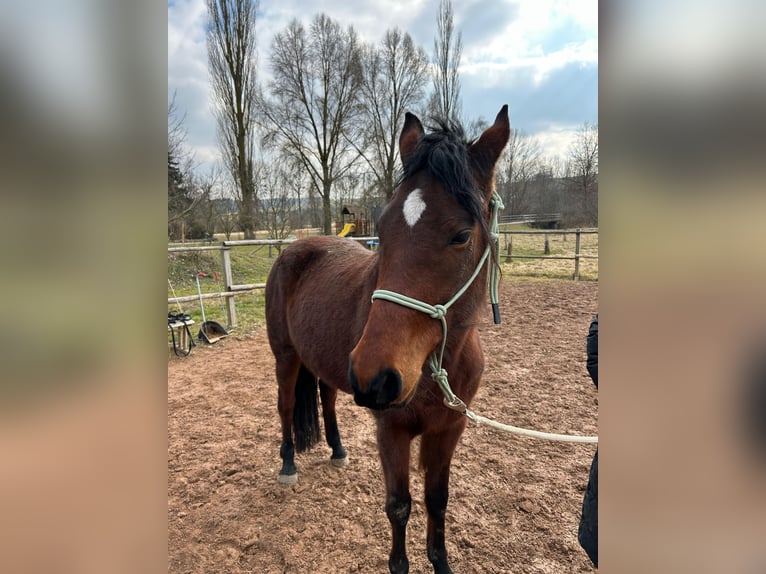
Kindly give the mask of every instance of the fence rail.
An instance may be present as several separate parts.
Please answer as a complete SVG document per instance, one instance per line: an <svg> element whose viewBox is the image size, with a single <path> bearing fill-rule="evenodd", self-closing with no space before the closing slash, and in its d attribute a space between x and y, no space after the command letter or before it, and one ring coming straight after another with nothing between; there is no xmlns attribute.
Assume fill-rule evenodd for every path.
<svg viewBox="0 0 766 574"><path fill-rule="evenodd" d="M580 272L579 265L581 259L598 259L598 255L584 254L580 252L581 236L589 234L598 234L598 229L576 229L574 230L539 230L499 231L500 235L505 236L506 253L499 255L509 262L515 259L563 259L574 260L574 269L573 280L580 280ZM265 288L266 283L234 284L233 279L230 254L233 247L248 246L259 246L280 247L297 241L297 239L261 240L224 240L220 245L192 246L171 246L167 248L169 253L193 252L198 251L220 251L222 260L224 288L220 293L209 293L201 295L202 299L212 299L221 297L225 298L228 326L236 327L236 309L233 297L256 290ZM521 255L512 253L512 235L544 235L547 239L547 235L575 235L575 253L571 255ZM168 298L168 304L196 301L200 298L199 294ZM352 240L365 243L379 241L377 236L365 236L363 237L347 237Z"/></svg>
<svg viewBox="0 0 766 574"><path fill-rule="evenodd" d="M544 222L557 222L561 220L562 213L543 213L541 214L529 214L507 215L498 217L498 223L503 224L514 224Z"/></svg>
<svg viewBox="0 0 766 574"><path fill-rule="evenodd" d="M573 280L580 280L580 259L598 259L598 255L585 254L581 253L581 235L598 234L598 229L577 229L573 230L525 230L513 231L505 230L498 232L505 237L506 251L504 256L506 262L511 262L514 258L519 259L549 259L570 260L574 260L574 267ZM548 235L571 235L575 234L575 251L573 255L552 255L548 254L540 255L514 255L512 252L513 247L512 240L512 235L543 235L545 239L545 252L548 252ZM507 236L511 236L510 242Z"/></svg>

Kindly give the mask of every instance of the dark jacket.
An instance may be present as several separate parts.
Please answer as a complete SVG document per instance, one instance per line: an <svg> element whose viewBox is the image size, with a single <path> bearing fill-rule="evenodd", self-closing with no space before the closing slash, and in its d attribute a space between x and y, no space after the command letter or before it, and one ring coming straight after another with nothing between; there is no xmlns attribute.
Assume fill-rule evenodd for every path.
<svg viewBox="0 0 766 574"><path fill-rule="evenodd" d="M598 451L597 449L590 470L589 479L583 501L581 518L578 533L579 542L595 566L598 567ZM591 323L586 341L587 358L586 365L587 370L598 389L598 315L596 315Z"/></svg>
<svg viewBox="0 0 766 574"><path fill-rule="evenodd" d="M586 349L587 353L586 368L593 381L598 389L598 314L596 314L590 325L588 334L586 340Z"/></svg>

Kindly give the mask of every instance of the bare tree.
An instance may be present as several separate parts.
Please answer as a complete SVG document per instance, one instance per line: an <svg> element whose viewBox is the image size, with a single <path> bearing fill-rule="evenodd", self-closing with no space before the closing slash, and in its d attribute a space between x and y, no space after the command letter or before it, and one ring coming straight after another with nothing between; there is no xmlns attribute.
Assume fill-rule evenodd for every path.
<svg viewBox="0 0 766 574"><path fill-rule="evenodd" d="M385 200L390 199L393 194L397 155L398 135L404 120L404 114L419 105L423 98L425 86L428 80L428 56L422 48L416 47L410 35L396 28L387 31L379 46L364 46L362 62L363 66L362 99L367 114L361 119L365 123L363 156L374 175L378 189Z"/></svg>
<svg viewBox="0 0 766 574"><path fill-rule="evenodd" d="M168 155L168 207L167 219L168 227L168 238L185 240L186 232L185 218L192 212L198 200L194 194L187 175L184 172L169 150Z"/></svg>
<svg viewBox="0 0 766 574"><path fill-rule="evenodd" d="M199 199L192 213L193 225L195 231L195 235L209 239L213 238L215 231L218 214L217 206L215 200L215 190L218 186L220 181L221 175L219 168L214 165L207 173L197 174L193 177L193 184Z"/></svg>
<svg viewBox="0 0 766 574"><path fill-rule="evenodd" d="M598 219L598 125L584 123L577 132L569 150L566 181L568 193L574 197L577 207L576 222L597 225Z"/></svg>
<svg viewBox="0 0 766 574"><path fill-rule="evenodd" d="M459 74L459 67L462 54L462 35L459 31L455 34L452 5L451 0L440 0L437 22L437 36L434 40L434 46L433 61L435 68L432 78L433 82L433 91L429 100L429 108L431 113L439 117L451 120L460 120L462 112L462 107L460 90L461 86Z"/></svg>
<svg viewBox="0 0 766 574"><path fill-rule="evenodd" d="M234 201L230 194L226 193L223 187L219 187L219 191L214 199L216 207L216 227L225 235L226 240L230 240L233 233L238 230L238 215L234 208Z"/></svg>
<svg viewBox="0 0 766 574"><path fill-rule="evenodd" d="M464 122L465 131L467 139L477 139L485 130L489 128L491 124L482 116L468 120Z"/></svg>
<svg viewBox="0 0 766 574"><path fill-rule="evenodd" d="M260 189L260 198L266 226L269 232L269 237L273 239L283 239L287 237L291 229L290 220L290 213L295 202L291 194L290 173L277 162L262 162L257 171L258 175L258 185Z"/></svg>
<svg viewBox="0 0 766 574"><path fill-rule="evenodd" d="M186 141L187 133L185 125L186 113L181 114L176 103L176 93L174 92L173 96L168 104L167 114L168 120L168 155L173 158L176 163L182 163L191 155L186 146Z"/></svg>
<svg viewBox="0 0 766 574"><path fill-rule="evenodd" d="M195 184L193 173L194 163L194 158L193 154L186 145L185 113L181 114L177 106L174 95L168 105L168 154L167 158L168 180L168 238L183 241L190 235L194 235L192 228L193 213L203 198Z"/></svg>
<svg viewBox="0 0 766 574"><path fill-rule="evenodd" d="M295 204L295 209L292 214L293 220L293 227L302 230L305 225L304 219L305 203L307 190L311 189L310 184L307 179L301 165L294 165L286 164L289 171L288 184L291 190L295 195L296 199Z"/></svg>
<svg viewBox="0 0 766 574"><path fill-rule="evenodd" d="M217 123L219 144L224 162L236 186L241 200L240 225L246 238L253 238L255 227L255 189L253 179L254 134L255 130L254 106L256 95L256 36L255 29L258 0L206 0L208 16L207 39L209 70L213 95L213 110Z"/></svg>
<svg viewBox="0 0 766 574"><path fill-rule="evenodd" d="M195 192L189 178L175 159L168 152L168 212L167 216L168 232L168 239L185 241L187 233L187 219L196 206L200 198Z"/></svg>
<svg viewBox="0 0 766 574"><path fill-rule="evenodd" d="M523 201L518 213L529 213L536 214L561 212L561 198L562 180L557 176L555 163L557 158L549 158L540 156L536 169L526 183L526 190Z"/></svg>
<svg viewBox="0 0 766 574"><path fill-rule="evenodd" d="M332 234L331 192L333 185L349 171L360 156L350 142L359 140L357 119L361 111L358 100L361 78L360 48L356 33L351 26L346 30L323 13L314 17L308 34L299 20L294 20L281 32L275 36L271 53L272 80L269 85L270 99L263 95L258 101L267 132L266 141L278 145L282 152L298 161L310 176L313 190L322 198L324 234Z"/></svg>
<svg viewBox="0 0 766 574"><path fill-rule="evenodd" d="M537 177L541 170L541 149L538 141L517 129L512 129L509 141L498 167L498 188L504 201L506 213L515 215L530 211L531 206L530 198L533 180Z"/></svg>

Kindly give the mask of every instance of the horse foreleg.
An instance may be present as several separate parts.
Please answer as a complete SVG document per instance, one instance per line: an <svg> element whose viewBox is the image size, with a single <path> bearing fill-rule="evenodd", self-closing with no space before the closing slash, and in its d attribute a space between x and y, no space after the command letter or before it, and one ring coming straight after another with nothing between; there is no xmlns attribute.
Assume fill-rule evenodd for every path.
<svg viewBox="0 0 766 574"><path fill-rule="evenodd" d="M293 419L295 404L295 390L300 364L297 359L292 361L283 359L277 361L278 399L278 409L280 417L282 436L280 455L282 459L282 467L279 473L278 480L280 484L297 484L297 470L294 460L295 449L293 439Z"/></svg>
<svg viewBox="0 0 766 574"><path fill-rule="evenodd" d="M325 431L325 436L327 443L332 448L331 464L336 467L342 467L348 464L347 454L341 443L341 438L338 430L335 405L338 391L337 389L326 384L320 380L319 384L323 418Z"/></svg>
<svg viewBox="0 0 766 574"><path fill-rule="evenodd" d="M421 441L421 465L425 471L425 500L428 517L427 532L427 552L429 560L433 566L435 574L453 574L449 566L445 542L445 517L449 494L449 479L451 460L457 443L465 425L463 423L443 432L423 435Z"/></svg>
<svg viewBox="0 0 766 574"><path fill-rule="evenodd" d="M407 574L409 570L409 564L406 553L406 526L411 512L411 498L409 490L409 476L410 438L407 434L399 430L387 428L379 421L378 432L378 444L385 481L386 489L386 513L392 528L392 544L389 559L389 569L391 574Z"/></svg>

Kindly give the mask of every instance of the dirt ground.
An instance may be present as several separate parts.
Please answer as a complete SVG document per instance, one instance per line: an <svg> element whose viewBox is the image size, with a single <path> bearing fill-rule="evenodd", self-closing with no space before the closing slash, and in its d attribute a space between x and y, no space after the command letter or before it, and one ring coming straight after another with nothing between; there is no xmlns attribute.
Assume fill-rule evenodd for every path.
<svg viewBox="0 0 766 574"><path fill-rule="evenodd" d="M174 573L386 573L390 539L389 524L384 511L384 489L372 416L342 393L338 399L339 426L351 464L339 470L329 464L330 449L323 443L295 458L300 473L297 486L278 485L280 435L273 359L264 328L246 335L231 336L212 346L198 346L188 358L171 358L168 363L168 571ZM543 441L508 434L469 423L453 460L447 516L447 549L455 573L585 573L595 572L576 538L582 500L595 445ZM597 311L598 284L593 282L514 280L501 283L502 325L492 325L489 307L480 328L487 364L482 387L471 408L478 413L512 425L552 432L597 435L598 394L585 369L585 339L591 317ZM411 471L412 512L408 527L407 549L412 574L433 572L425 552L426 519L421 476L414 466Z"/></svg>

